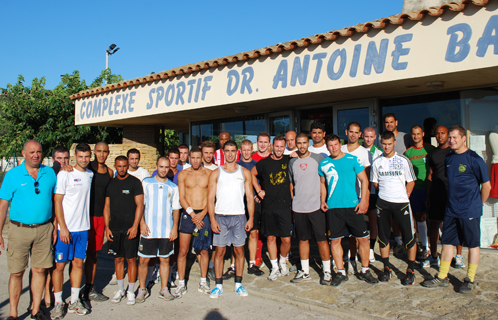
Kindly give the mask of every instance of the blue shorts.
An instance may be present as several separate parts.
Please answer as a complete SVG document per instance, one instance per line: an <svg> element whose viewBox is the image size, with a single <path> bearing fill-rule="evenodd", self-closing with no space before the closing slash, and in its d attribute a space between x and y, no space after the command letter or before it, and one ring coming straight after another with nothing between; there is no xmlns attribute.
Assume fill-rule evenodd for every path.
<svg viewBox="0 0 498 320"><path fill-rule="evenodd" d="M179 232L181 233L188 234L192 234L196 226L192 221L191 217L185 210L181 210L180 223ZM210 215L206 214L203 220L204 224L206 224L206 219L209 220L209 216ZM203 211L204 210L194 210L194 213L198 214L199 213Z"/></svg>
<svg viewBox="0 0 498 320"><path fill-rule="evenodd" d="M55 257L55 261L58 263L62 263L67 261L71 261L75 258L84 259L86 258L86 254L88 242L88 231L70 232L70 242L71 243L67 244L61 241L60 236L60 230L58 230L57 242L54 249Z"/></svg>
<svg viewBox="0 0 498 320"><path fill-rule="evenodd" d="M480 247L480 239L481 235L480 228L480 217L474 218L458 218L446 215L444 217L443 224L441 242L444 245L464 245L470 248Z"/></svg>
<svg viewBox="0 0 498 320"><path fill-rule="evenodd" d="M409 199L411 208L413 213L423 212L425 213L426 212L426 208L425 204L426 200L426 190L424 189L413 189Z"/></svg>
<svg viewBox="0 0 498 320"><path fill-rule="evenodd" d="M200 253L200 251L204 250L208 250L212 249L212 231L209 217L206 215L207 216L203 219L204 225L204 226L199 232L198 236L193 238L193 241L192 246L196 253Z"/></svg>

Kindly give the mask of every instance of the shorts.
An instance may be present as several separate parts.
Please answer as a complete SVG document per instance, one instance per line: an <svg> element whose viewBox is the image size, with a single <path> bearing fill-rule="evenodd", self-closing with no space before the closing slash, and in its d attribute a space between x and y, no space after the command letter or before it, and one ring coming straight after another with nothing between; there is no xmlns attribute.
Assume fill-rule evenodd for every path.
<svg viewBox="0 0 498 320"><path fill-rule="evenodd" d="M57 240L54 251L55 255L55 261L58 263L63 263L67 261L73 261L75 257L83 260L86 258L86 254L88 243L88 230L84 231L74 232L70 232L70 242L71 243L67 244L61 241L60 236L60 230L58 230L57 234Z"/></svg>
<svg viewBox="0 0 498 320"><path fill-rule="evenodd" d="M368 210L370 211L371 210L376 210L376 204L378 197L378 195L376 194L371 194L369 200L369 206Z"/></svg>
<svg viewBox="0 0 498 320"><path fill-rule="evenodd" d="M138 256L145 258L157 258L155 257L167 258L174 253L174 243L167 238L148 238L140 237L138 251Z"/></svg>
<svg viewBox="0 0 498 320"><path fill-rule="evenodd" d="M220 227L220 233L213 233L213 246L224 247L234 244L232 245L235 247L245 246L245 241L247 236L245 230L245 225L247 221L245 215L222 215L216 214L215 218L218 223Z"/></svg>
<svg viewBox="0 0 498 320"><path fill-rule="evenodd" d="M179 232L182 233L187 234L191 234L193 233L196 226L192 221L191 217L185 210L181 210L180 223ZM206 217L209 221L209 216L210 215L206 214L203 220L204 224L206 220ZM203 211L204 210L195 210L193 211L197 214Z"/></svg>
<svg viewBox="0 0 498 320"><path fill-rule="evenodd" d="M356 214L355 207L351 208L335 208L327 210L326 215L327 218L328 234L329 239L333 240L336 239L344 238L346 234L350 234L357 238L364 238L369 236L369 233L367 229L363 214Z"/></svg>
<svg viewBox="0 0 498 320"><path fill-rule="evenodd" d="M424 189L413 189L409 199L411 208L413 213L424 212L425 214L426 210L425 202L426 200L426 190Z"/></svg>
<svg viewBox="0 0 498 320"><path fill-rule="evenodd" d="M130 240L127 234L127 230L111 230L113 237L113 241L108 241L108 254L116 257L129 259L136 258L138 251L138 247L140 236L138 232L136 237Z"/></svg>
<svg viewBox="0 0 498 320"><path fill-rule="evenodd" d="M292 217L291 212L289 207L284 209L265 209L262 213L261 226L262 224L262 233L267 236L286 237L290 237L292 233Z"/></svg>
<svg viewBox="0 0 498 320"><path fill-rule="evenodd" d="M88 251L100 251L102 248L104 243L105 229L104 217L97 217L93 216L95 217L90 217L90 229L88 232Z"/></svg>
<svg viewBox="0 0 498 320"><path fill-rule="evenodd" d="M416 244L414 234L415 234L415 230L413 222L413 217L409 203L396 203L388 202L379 198L377 202L377 214L378 236L378 241L381 248L386 247L389 243L393 217L401 231L403 243L406 249L410 249Z"/></svg>
<svg viewBox="0 0 498 320"><path fill-rule="evenodd" d="M47 222L46 224L33 228L18 227L10 222L8 232L8 241L7 256L8 272L14 274L22 272L28 268L30 258L31 256L31 268L41 268L45 269L53 267L53 245L52 247L53 223Z"/></svg>
<svg viewBox="0 0 498 320"><path fill-rule="evenodd" d="M213 235L211 227L210 219L206 216L203 221L204 225L202 229L198 231L198 236L193 238L192 248L193 248L196 253L200 253L200 251L204 250L208 250L212 249L212 243Z"/></svg>
<svg viewBox="0 0 498 320"><path fill-rule="evenodd" d="M319 210L309 213L302 213L294 212L294 220L296 236L298 240L303 241L310 240L312 237L312 231L316 241L327 241L326 219L325 214L321 209L317 209Z"/></svg>
<svg viewBox="0 0 498 320"><path fill-rule="evenodd" d="M428 209L428 218L429 220L438 221L443 221L444 219L446 207L447 199L447 194L446 192L436 193L432 193L431 191L430 198L430 206Z"/></svg>
<svg viewBox="0 0 498 320"><path fill-rule="evenodd" d="M480 240L481 236L480 227L480 217L472 218L458 218L450 216L445 216L443 222L441 242L444 245L464 245L470 248L480 247Z"/></svg>
<svg viewBox="0 0 498 320"><path fill-rule="evenodd" d="M260 229L261 227L261 214L262 216L261 209L261 203L257 203L255 202L254 216L253 219L253 226L251 230L252 231L256 231ZM247 211L247 207L246 209L246 217L248 220L249 216Z"/></svg>

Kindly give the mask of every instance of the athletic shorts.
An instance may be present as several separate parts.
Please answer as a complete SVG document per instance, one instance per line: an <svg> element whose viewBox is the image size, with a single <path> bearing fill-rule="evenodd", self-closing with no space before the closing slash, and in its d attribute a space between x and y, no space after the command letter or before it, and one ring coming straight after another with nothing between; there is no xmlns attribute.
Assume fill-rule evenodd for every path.
<svg viewBox="0 0 498 320"><path fill-rule="evenodd" d="M218 223L220 227L220 233L213 233L213 246L224 247L231 245L235 247L245 246L245 241L247 236L245 230L245 225L247 221L245 215L222 215L216 214L215 218Z"/></svg>
<svg viewBox="0 0 498 320"><path fill-rule="evenodd" d="M255 207L253 220L254 222L251 231L256 231L260 229L261 227L261 214L262 216L261 209L261 203L256 203L255 201ZM246 209L246 217L248 220L249 216L247 211L247 207Z"/></svg>
<svg viewBox="0 0 498 320"><path fill-rule="evenodd" d="M328 236L330 240L344 238L346 234L350 234L357 238L361 238L368 237L369 233L367 229L363 214L357 214L354 207L352 208L334 208L327 210L326 214L328 231Z"/></svg>
<svg viewBox="0 0 498 320"><path fill-rule="evenodd" d="M426 212L426 208L425 204L426 198L426 190L424 189L413 189L409 199L412 212Z"/></svg>
<svg viewBox="0 0 498 320"><path fill-rule="evenodd" d="M376 194L371 194L369 200L369 206L368 210L370 211L371 210L376 210L376 204L378 197L378 195Z"/></svg>
<svg viewBox="0 0 498 320"><path fill-rule="evenodd" d="M191 217L185 210L181 210L180 223L179 232L181 233L188 234L192 234L196 226L192 221ZM209 220L209 216L210 215L206 214L203 220L204 223L206 223L206 219ZM203 211L204 210L195 210L193 211L197 214Z"/></svg>
<svg viewBox="0 0 498 320"><path fill-rule="evenodd" d="M88 251L99 251L103 248L105 233L105 228L104 217L90 217L90 229L88 232Z"/></svg>
<svg viewBox="0 0 498 320"><path fill-rule="evenodd" d="M194 237L193 236L192 249L193 247L195 253L200 254L200 251L204 250L208 250L212 249L212 244L213 234L212 232L210 220L207 214L203 221L204 225L202 229L198 231L198 236Z"/></svg>
<svg viewBox="0 0 498 320"><path fill-rule="evenodd" d="M262 233L267 236L286 237L290 237L292 233L292 217L290 208L286 208L284 209L265 209L262 213L261 225Z"/></svg>
<svg viewBox="0 0 498 320"><path fill-rule="evenodd" d="M445 216L443 222L441 242L444 245L464 245L470 248L480 247L480 239L481 235L480 228L480 217L474 218L458 218L450 216Z"/></svg>
<svg viewBox="0 0 498 320"><path fill-rule="evenodd" d="M61 241L60 234L60 230L58 230L58 234L54 252L55 252L55 260L57 263L61 263L74 260L74 258L85 259L88 243L88 230L84 231L74 232L70 232L70 242L71 243L67 244Z"/></svg>
<svg viewBox="0 0 498 320"><path fill-rule="evenodd" d="M381 248L386 247L389 243L393 217L401 231L403 243L406 249L412 248L415 244L415 236L414 238L415 231L412 212L411 211L409 203L396 203L388 202L380 198L377 200L377 214L378 236L378 241Z"/></svg>
<svg viewBox="0 0 498 320"><path fill-rule="evenodd" d="M317 209L319 210L309 213L302 213L294 212L294 218L295 230L297 239L303 241L312 239L312 232L315 236L315 241L327 241L326 218L325 213L321 209Z"/></svg>
<svg viewBox="0 0 498 320"><path fill-rule="evenodd" d="M108 254L112 256L121 258L130 259L137 257L138 248L140 235L139 236L138 232L136 237L130 240L127 234L127 230L111 230L113 237L113 241L108 241Z"/></svg>
<svg viewBox="0 0 498 320"><path fill-rule="evenodd" d="M16 274L26 270L30 264L32 268L41 268L45 269L53 267L53 248L52 244L53 226L52 222L48 222L35 228L18 227L10 222L8 232L8 244L6 253L7 257L8 272Z"/></svg>
<svg viewBox="0 0 498 320"><path fill-rule="evenodd" d="M430 198L430 206L428 209L428 218L429 220L438 221L443 221L444 219L446 207L447 199L447 193L443 192L441 193L431 193Z"/></svg>
<svg viewBox="0 0 498 320"><path fill-rule="evenodd" d="M174 253L174 243L167 238L148 238L140 237L138 251L138 256L145 258L157 258L155 257L167 258Z"/></svg>

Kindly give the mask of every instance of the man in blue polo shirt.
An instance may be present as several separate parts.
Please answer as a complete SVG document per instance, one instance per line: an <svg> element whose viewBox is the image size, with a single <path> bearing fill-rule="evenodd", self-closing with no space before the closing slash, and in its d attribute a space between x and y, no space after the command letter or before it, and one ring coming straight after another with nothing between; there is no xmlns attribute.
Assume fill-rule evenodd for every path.
<svg viewBox="0 0 498 320"><path fill-rule="evenodd" d="M42 148L39 142L31 140L25 143L22 153L25 160L21 165L12 169L6 173L0 191L0 247L5 250L4 240L2 236L2 232L5 222L8 205L10 200L11 204L9 216L11 222L8 232L9 242L7 252L8 270L11 274L9 284L10 313L7 320L15 320L18 316L17 308L22 288L22 278L31 258L32 282L31 280L32 302L31 319L46 319L40 308L40 303L44 289L45 281L45 269L53 267L53 255L52 246L53 242L52 201L56 186L56 177L52 168L42 165Z"/></svg>

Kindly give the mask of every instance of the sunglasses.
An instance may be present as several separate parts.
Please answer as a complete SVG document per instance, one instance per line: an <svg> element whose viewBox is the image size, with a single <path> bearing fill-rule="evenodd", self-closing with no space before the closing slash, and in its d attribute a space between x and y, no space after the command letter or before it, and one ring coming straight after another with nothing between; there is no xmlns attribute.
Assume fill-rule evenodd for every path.
<svg viewBox="0 0 498 320"><path fill-rule="evenodd" d="M39 195L38 194L40 193L40 189L37 187L39 186L39 182L37 181L35 181L34 184L35 190L35 194Z"/></svg>

